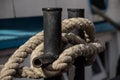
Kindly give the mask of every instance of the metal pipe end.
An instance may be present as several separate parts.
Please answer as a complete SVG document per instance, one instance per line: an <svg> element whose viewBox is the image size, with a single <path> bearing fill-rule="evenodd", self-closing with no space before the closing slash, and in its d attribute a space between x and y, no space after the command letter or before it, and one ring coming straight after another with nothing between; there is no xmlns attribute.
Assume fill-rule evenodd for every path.
<svg viewBox="0 0 120 80"><path fill-rule="evenodd" d="M32 62L33 66L37 68L40 68L42 65L42 61L39 57L35 57Z"/></svg>
<svg viewBox="0 0 120 80"><path fill-rule="evenodd" d="M69 8L67 9L68 13L68 18L83 18L84 16L84 11L85 13L84 9L78 8Z"/></svg>
<svg viewBox="0 0 120 80"><path fill-rule="evenodd" d="M52 8L48 7L50 8L42 8L42 11L62 11L62 8Z"/></svg>
<svg viewBox="0 0 120 80"><path fill-rule="evenodd" d="M48 66L50 64L57 58L55 54L54 56L52 53L49 53L45 54L39 57L35 57L32 61L33 66L37 68L41 68L40 67L44 68Z"/></svg>
<svg viewBox="0 0 120 80"><path fill-rule="evenodd" d="M84 9L76 8L68 8L67 11L81 11L82 12L83 11L84 13Z"/></svg>

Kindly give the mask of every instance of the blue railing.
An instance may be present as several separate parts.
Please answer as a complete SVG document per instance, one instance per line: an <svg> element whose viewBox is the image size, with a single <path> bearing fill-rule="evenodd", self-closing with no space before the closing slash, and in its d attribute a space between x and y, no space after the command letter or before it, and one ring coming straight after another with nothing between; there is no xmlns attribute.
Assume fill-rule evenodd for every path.
<svg viewBox="0 0 120 80"><path fill-rule="evenodd" d="M21 18L7 19L0 19L0 49L10 48L15 47L17 47L21 45L26 41L32 36L43 29L43 18L42 16L38 16L38 17ZM95 29L97 33L102 32L110 31L114 30L113 26L106 22L102 22L100 23L95 23Z"/></svg>

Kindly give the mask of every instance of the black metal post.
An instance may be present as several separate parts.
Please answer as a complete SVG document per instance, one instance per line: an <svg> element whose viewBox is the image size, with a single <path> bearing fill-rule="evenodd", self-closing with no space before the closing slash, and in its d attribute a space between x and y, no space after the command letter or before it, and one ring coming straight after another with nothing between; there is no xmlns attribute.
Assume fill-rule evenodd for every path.
<svg viewBox="0 0 120 80"><path fill-rule="evenodd" d="M41 9L43 10L43 20L44 24L43 22L44 26L44 54L48 57L44 57L46 58L49 57L47 61L46 62L46 63L50 63L54 61L59 56L61 49L61 14L62 8L45 8ZM60 80L61 78L61 76L57 76L55 77L54 77L46 79L44 80Z"/></svg>
<svg viewBox="0 0 120 80"><path fill-rule="evenodd" d="M43 68L50 64L59 56L61 49L60 50L61 44L61 14L62 8L45 8L41 9L43 10L43 18L44 34L44 54L35 58L34 60L33 58L33 63L32 61L34 67L41 67Z"/></svg>
<svg viewBox="0 0 120 80"><path fill-rule="evenodd" d="M75 18L82 17L83 19L84 15L84 9L73 8L69 8L67 9L68 13L68 18Z"/></svg>
<svg viewBox="0 0 120 80"><path fill-rule="evenodd" d="M85 63L85 59L82 55L81 57L79 57L75 59L75 63L74 64L76 68L75 71L75 75L74 80L85 80L85 75L84 77L85 72L84 71ZM84 9L72 9L74 8L70 9L72 8L68 9L68 18L80 18L78 17L84 18ZM84 35L82 30L76 31L78 30L73 30L72 32L76 34L81 36L81 38L84 38Z"/></svg>
<svg viewBox="0 0 120 80"><path fill-rule="evenodd" d="M33 58L33 63L32 61L34 67L39 67L37 68L41 67L44 68L50 64L55 60L57 59L61 51L61 16L62 8L44 8L42 9L43 11L43 18L44 34L44 54L35 58L34 60ZM45 79L46 80L61 80L61 75L58 76Z"/></svg>

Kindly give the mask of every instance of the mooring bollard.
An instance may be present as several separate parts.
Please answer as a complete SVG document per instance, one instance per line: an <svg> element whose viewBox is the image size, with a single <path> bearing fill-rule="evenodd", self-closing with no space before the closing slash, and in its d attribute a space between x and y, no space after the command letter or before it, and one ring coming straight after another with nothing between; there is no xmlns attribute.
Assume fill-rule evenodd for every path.
<svg viewBox="0 0 120 80"><path fill-rule="evenodd" d="M44 21L43 19L44 25L44 54L45 52L46 56L51 58L50 60L48 57L48 62L51 62L49 63L53 62L53 60L57 59L57 58L59 55L61 51L61 16L62 8L44 8L42 9L43 11L43 17ZM58 76L54 77L46 79L47 80L58 80L62 79L60 77L62 76Z"/></svg>
<svg viewBox="0 0 120 80"><path fill-rule="evenodd" d="M74 64L76 68L75 71L75 75L74 80L85 80L84 76L85 72L84 71L85 63L85 59L82 55L81 57L79 57L75 59L75 63ZM67 9L68 13L68 18L81 18L79 17L84 18L84 9L80 9L74 8L76 9L72 8L68 8L70 9ZM78 30L74 30L71 32L77 35L80 35L82 39L83 37L84 39L84 34L82 30L76 31Z"/></svg>
<svg viewBox="0 0 120 80"><path fill-rule="evenodd" d="M83 19L84 15L84 9L73 8L69 8L67 9L68 13L68 18L75 18L82 17Z"/></svg>
<svg viewBox="0 0 120 80"><path fill-rule="evenodd" d="M56 59L57 59L60 53L61 49L60 46L61 48L61 16L62 8L44 8L42 9L43 11L43 18L44 34L44 54L42 56L38 57L33 60L33 63L35 67L43 67L43 68L50 64Z"/></svg>
<svg viewBox="0 0 120 80"><path fill-rule="evenodd" d="M59 55L61 52L61 16L62 8L44 8L42 9L43 13L43 18L44 34L44 54L39 57L39 56L34 59L33 62L32 61L34 67L36 67L40 68L40 67L44 68L46 67L59 57ZM54 77L48 78L44 79L46 80L61 80L62 76L61 78L61 75L59 75Z"/></svg>

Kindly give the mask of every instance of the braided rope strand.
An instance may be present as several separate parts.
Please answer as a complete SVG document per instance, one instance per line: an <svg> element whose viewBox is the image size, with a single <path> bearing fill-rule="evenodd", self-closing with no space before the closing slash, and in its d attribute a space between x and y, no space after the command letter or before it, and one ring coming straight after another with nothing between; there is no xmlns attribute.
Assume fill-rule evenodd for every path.
<svg viewBox="0 0 120 80"><path fill-rule="evenodd" d="M39 33L35 36L34 36L31 38L23 45L18 49L16 50L14 54L10 57L8 61L4 66L4 67L1 71L0 76L0 80L6 80L7 75L8 76L7 80L9 77L9 80L12 80L13 77L11 76L16 74L16 70L19 66L21 62L22 63L28 55L29 54L33 51L36 46L41 43L43 38L42 39L43 36L41 31L40 33Z"/></svg>
<svg viewBox="0 0 120 80"><path fill-rule="evenodd" d="M76 57L81 56L88 56L89 54L93 55L91 54L95 54L104 50L104 49L100 43L91 43L87 44L80 44L76 45L64 50L61 54L57 60L56 60L50 65L46 68L44 69L40 68L36 68L31 65L32 66L31 68L25 67L22 69L22 73L18 75L21 75L21 77L26 77L38 79L39 78L43 78L55 76L56 75L61 73L59 72L63 72L66 68L67 70L69 66L70 68L71 62L73 62ZM39 53L39 57L41 55L40 51Z"/></svg>
<svg viewBox="0 0 120 80"><path fill-rule="evenodd" d="M4 66L1 71L0 76L0 80L12 80L13 78L13 76L18 77L38 78L42 78L54 76L63 72L64 71L71 66L73 62L76 57L81 56L85 56L86 60L86 65L92 64L95 58L95 55L98 53L102 52L104 49L104 48L99 42L95 42L95 36L94 38L95 33L94 30L94 26L92 22L87 19L83 18L73 18L69 19L65 19L62 23L62 44L64 45L63 47L63 51L60 56L59 56L57 60L56 60L51 64L47 67L43 69L41 68L37 68L32 65L32 59L36 57L37 56L41 56L41 54L44 54L43 45L44 44L43 41L44 41L43 39L44 35L42 31L31 38L23 45L19 48L15 52L9 59L8 61ZM31 67L23 67L21 68L19 67L20 65L25 59L28 55L29 54L31 54L31 59L30 64L31 62ZM69 32L74 29L83 30L84 32L85 39L81 39L81 38L80 34L79 36ZM65 47L69 44L72 44L68 47ZM16 73L17 71L18 75ZM90 58L92 57L93 59Z"/></svg>

